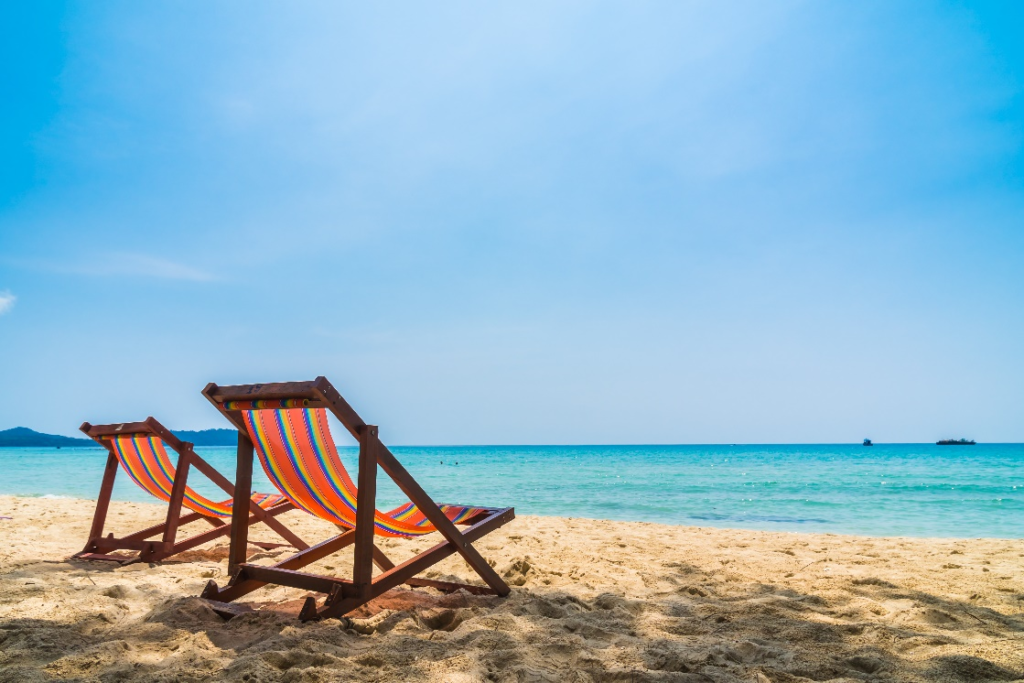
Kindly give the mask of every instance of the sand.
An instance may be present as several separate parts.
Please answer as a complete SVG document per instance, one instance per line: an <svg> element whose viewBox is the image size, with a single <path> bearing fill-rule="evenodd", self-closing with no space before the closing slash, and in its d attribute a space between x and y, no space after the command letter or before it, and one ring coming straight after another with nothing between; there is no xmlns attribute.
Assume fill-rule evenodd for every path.
<svg viewBox="0 0 1024 683"><path fill-rule="evenodd" d="M522 517L476 544L515 588L508 599L397 589L352 618L304 624L293 618L303 592L281 587L250 595L259 610L225 622L196 597L209 579L226 580L226 543L216 542L177 561L123 567L66 560L83 545L94 504L80 500L0 497L0 539L0 681L80 680L85 681L612 681L960 681L1017 680L1024 676L1024 540L882 538L728 530L558 518ZM160 506L118 503L111 507L114 532L160 520ZM308 540L329 536L333 528L296 511L281 517ZM393 559L418 551L437 540L383 540L384 549ZM427 575L433 578L474 578L457 556ZM351 555L338 555L312 566L319 573L347 574ZM270 563L286 553L254 550L254 561Z"/></svg>

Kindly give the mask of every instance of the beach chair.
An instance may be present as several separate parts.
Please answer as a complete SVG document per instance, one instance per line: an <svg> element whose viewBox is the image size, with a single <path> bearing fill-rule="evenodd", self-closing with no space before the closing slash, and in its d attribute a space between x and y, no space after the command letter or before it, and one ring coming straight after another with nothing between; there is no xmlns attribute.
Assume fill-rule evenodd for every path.
<svg viewBox="0 0 1024 683"><path fill-rule="evenodd" d="M103 425L82 424L80 429L109 452L88 541L84 549L72 557L80 559L114 561L122 564L159 561L228 534L231 527L222 520L232 516L235 498L222 502L214 502L195 492L186 483L193 466L229 495L234 496L235 488L228 480L193 450L193 444L180 440L151 416L143 422ZM139 487L168 504L166 520L162 523L119 538L103 533L112 490L119 465ZM252 543L264 550L288 545L304 551L309 546L275 518L295 507L282 495L257 493L245 496L249 503L242 502L246 524L265 523L288 543ZM214 528L177 541L178 528L201 519ZM169 447L178 454L177 468L171 464L165 447ZM114 550L136 550L136 556L110 555ZM181 515L183 506L192 512Z"/></svg>
<svg viewBox="0 0 1024 683"><path fill-rule="evenodd" d="M471 543L515 518L513 508L435 504L380 440L377 426L367 425L324 377L308 382L226 386L208 385L202 392L239 431L235 500L248 498L254 453L272 483L293 505L340 528L341 533L268 567L245 562L247 528L243 515L233 515L229 567L230 581L222 589L212 579L202 594L217 612L228 618L241 611L233 601L265 585L274 583L327 595L320 607L314 597L306 597L298 617L304 621L344 615L400 584L452 592L462 589L474 594L508 595L510 589ZM374 537L415 537L438 531L443 540L429 549L397 565L375 545ZM477 585L417 578L418 574L458 552L487 585ZM331 436L327 419L328 412L334 415L359 443L357 478L354 483L343 465ZM355 546L351 579L300 572L301 568L350 546ZM376 510L376 481L378 465L411 501L388 512ZM381 572L373 577L374 564Z"/></svg>

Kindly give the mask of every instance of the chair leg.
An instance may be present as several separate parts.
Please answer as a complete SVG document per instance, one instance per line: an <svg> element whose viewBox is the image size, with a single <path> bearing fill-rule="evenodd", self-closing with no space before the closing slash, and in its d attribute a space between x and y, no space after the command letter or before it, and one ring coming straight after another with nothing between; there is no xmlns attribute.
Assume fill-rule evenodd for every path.
<svg viewBox="0 0 1024 683"><path fill-rule="evenodd" d="M200 596L212 602L215 611L229 619L237 613L232 610L220 607L238 599L266 585L266 582L248 578L240 571L235 573L224 588L219 588L214 580L209 581ZM355 541L355 531L347 530L341 534L294 554L270 568L275 569L283 569L295 571L345 548Z"/></svg>
<svg viewBox="0 0 1024 683"><path fill-rule="evenodd" d="M89 545L81 552L73 556L77 559L115 561L125 564L141 561L150 562L158 562L230 533L231 526L216 518L209 518L197 513L191 513L177 519L180 526L202 519L211 524L213 528L199 533L172 544L145 540L162 534L166 537L167 529L166 522L142 530L122 538L115 538L111 536L90 540ZM264 519L275 517L295 508L286 502L264 511ZM136 557L128 558L105 554L113 550L138 550ZM254 543L250 544L266 550L292 546L279 543ZM249 526L260 521L254 514L248 518Z"/></svg>
<svg viewBox="0 0 1024 683"><path fill-rule="evenodd" d="M351 581L303 573L296 571L355 542L356 534L350 530L294 555L271 567L242 565L229 583L221 590L212 579L201 594L222 617L229 619L239 613L238 607L228 604L278 579L284 585L294 585L328 594L322 607L317 607L315 598L307 598L298 617L304 621L334 617L346 614L395 587L402 584L435 588L446 591L466 590L477 595L501 595L495 589L485 586L419 579L415 576L458 551L458 545L446 540L396 566L375 545L374 562L384 571L372 580L368 590L362 591ZM459 535L463 547L514 519L514 509L492 509L487 515L481 515L475 523ZM249 576L248 572L261 578Z"/></svg>
<svg viewBox="0 0 1024 683"><path fill-rule="evenodd" d="M403 583L407 584L418 574L469 545L474 541L515 518L513 508L495 509L492 513L463 532L458 532L459 538L454 542L446 540L393 568L384 572L374 579L370 591L363 595L351 596L344 596L340 592L330 595L323 606L313 614L307 609L299 616L305 620L328 618L343 615L361 606L370 600ZM492 587L486 588L475 585L473 593L484 594L507 595ZM436 582L456 589L469 587L468 585L450 584L443 582ZM419 580L426 585L433 583L428 580Z"/></svg>
<svg viewBox="0 0 1024 683"><path fill-rule="evenodd" d="M388 449L373 434L372 439L375 443L375 451L377 463L403 492L418 508L463 558L498 595L507 595L511 590L508 586L472 545L468 543L453 523L430 498L415 480Z"/></svg>
<svg viewBox="0 0 1024 683"><path fill-rule="evenodd" d="M404 584L413 587L430 587L448 593L464 590L474 594L496 594L491 588L477 585L442 581L413 577L405 580ZM376 546L374 546L374 564L383 572L394 569L396 565Z"/></svg>
<svg viewBox="0 0 1024 683"><path fill-rule="evenodd" d="M108 452L108 456L93 518L89 535L89 539L83 549L77 556L89 554L91 549L95 544L96 539L102 538L105 521L108 512L112 491L118 468L117 459L113 452Z"/></svg>

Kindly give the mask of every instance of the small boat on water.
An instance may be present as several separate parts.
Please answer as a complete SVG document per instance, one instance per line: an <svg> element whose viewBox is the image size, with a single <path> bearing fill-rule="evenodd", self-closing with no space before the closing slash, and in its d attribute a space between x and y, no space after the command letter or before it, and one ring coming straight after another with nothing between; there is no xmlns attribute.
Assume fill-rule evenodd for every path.
<svg viewBox="0 0 1024 683"><path fill-rule="evenodd" d="M864 439L863 442L863 446L867 447L868 446L873 446L872 440L868 439Z"/></svg>
<svg viewBox="0 0 1024 683"><path fill-rule="evenodd" d="M973 440L968 440L962 438L958 440L948 439L941 440L936 442L936 445L976 445L976 442Z"/></svg>

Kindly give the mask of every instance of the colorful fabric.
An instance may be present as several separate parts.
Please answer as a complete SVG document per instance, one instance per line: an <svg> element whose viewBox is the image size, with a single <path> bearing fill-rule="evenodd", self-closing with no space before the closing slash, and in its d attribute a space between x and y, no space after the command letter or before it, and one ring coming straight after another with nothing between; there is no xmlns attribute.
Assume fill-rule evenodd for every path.
<svg viewBox="0 0 1024 683"><path fill-rule="evenodd" d="M228 401L224 402L223 407L227 410L254 410L275 409L294 408L305 407L309 405L309 399L282 399L280 400L260 400L238 401Z"/></svg>
<svg viewBox="0 0 1024 683"><path fill-rule="evenodd" d="M123 469L136 484L157 498L166 501L170 500L175 473L175 469L169 459L162 439L153 435L141 434L126 435L109 437L113 449ZM186 486L182 505L206 517L231 517L233 501L213 502ZM286 501L286 497L276 494L254 493L251 499L261 507L267 509Z"/></svg>
<svg viewBox="0 0 1024 683"><path fill-rule="evenodd" d="M331 436L325 409L254 410L241 412L261 464L271 482L298 508L337 525L353 529L356 524L357 489L341 461ZM437 530L411 501L388 512L375 510L375 533L382 536L403 537L423 535ZM484 509L461 506L440 506L447 517L456 523L462 522Z"/></svg>

